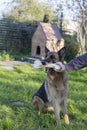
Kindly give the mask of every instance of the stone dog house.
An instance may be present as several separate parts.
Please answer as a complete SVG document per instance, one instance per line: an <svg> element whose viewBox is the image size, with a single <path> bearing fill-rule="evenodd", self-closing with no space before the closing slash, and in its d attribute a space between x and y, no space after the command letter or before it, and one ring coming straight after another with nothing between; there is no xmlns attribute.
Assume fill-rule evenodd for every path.
<svg viewBox="0 0 87 130"><path fill-rule="evenodd" d="M62 48L63 46L64 48L64 40L57 25L56 24L44 23L39 23L39 24L32 38L32 48L31 53L32 57L41 58L41 57L45 57L47 50L51 51L52 52L56 52Z"/></svg>

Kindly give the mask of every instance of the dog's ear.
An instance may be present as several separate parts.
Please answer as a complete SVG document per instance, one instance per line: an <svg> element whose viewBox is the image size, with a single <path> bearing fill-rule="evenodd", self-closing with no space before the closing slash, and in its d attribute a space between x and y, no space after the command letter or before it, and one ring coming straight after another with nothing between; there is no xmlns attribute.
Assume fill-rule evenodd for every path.
<svg viewBox="0 0 87 130"><path fill-rule="evenodd" d="M58 51L58 55L60 60L65 57L66 49L64 46L62 49Z"/></svg>
<svg viewBox="0 0 87 130"><path fill-rule="evenodd" d="M45 57L47 57L47 55L50 51L46 46L45 48L45 55L46 53Z"/></svg>

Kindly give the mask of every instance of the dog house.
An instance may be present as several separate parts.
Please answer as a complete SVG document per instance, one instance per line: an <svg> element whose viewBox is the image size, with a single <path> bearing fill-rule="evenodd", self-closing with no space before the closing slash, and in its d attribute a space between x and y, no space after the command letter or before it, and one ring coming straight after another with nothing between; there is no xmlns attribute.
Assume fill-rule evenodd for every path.
<svg viewBox="0 0 87 130"><path fill-rule="evenodd" d="M64 40L57 25L58 24L43 23L42 22L40 23L39 24L32 38L32 44L31 53L32 57L41 58L41 57L45 57L47 50L51 51L52 52L56 52L62 48L63 46L64 48Z"/></svg>

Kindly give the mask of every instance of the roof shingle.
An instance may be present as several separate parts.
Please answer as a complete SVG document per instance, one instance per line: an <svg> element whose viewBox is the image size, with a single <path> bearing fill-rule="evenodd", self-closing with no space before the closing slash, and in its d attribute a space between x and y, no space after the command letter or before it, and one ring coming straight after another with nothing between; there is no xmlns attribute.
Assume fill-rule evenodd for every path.
<svg viewBox="0 0 87 130"><path fill-rule="evenodd" d="M47 40L59 40L63 39L59 29L57 25L57 24L43 23L41 21L40 25L42 28Z"/></svg>

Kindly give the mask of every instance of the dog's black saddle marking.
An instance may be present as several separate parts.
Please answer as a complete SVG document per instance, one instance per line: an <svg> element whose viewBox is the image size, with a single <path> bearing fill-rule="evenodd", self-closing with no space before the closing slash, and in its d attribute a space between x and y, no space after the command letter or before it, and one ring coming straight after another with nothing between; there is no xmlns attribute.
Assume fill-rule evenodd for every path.
<svg viewBox="0 0 87 130"><path fill-rule="evenodd" d="M45 88L45 82L44 82L38 91L35 93L33 97L36 96L40 97L44 102L44 103L48 102L48 100Z"/></svg>

